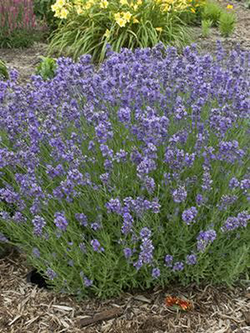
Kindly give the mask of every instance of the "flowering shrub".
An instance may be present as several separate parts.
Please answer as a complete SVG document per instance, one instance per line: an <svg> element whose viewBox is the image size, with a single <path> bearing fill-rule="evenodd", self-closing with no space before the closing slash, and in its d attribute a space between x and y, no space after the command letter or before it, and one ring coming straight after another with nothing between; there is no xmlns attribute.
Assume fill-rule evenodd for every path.
<svg viewBox="0 0 250 333"><path fill-rule="evenodd" d="M41 30L41 27L38 27L36 18L33 9L33 0L10 0L6 1L1 1L0 8L0 47L26 47L32 45L32 44L36 38L34 34L35 31Z"/></svg>
<svg viewBox="0 0 250 333"><path fill-rule="evenodd" d="M94 60L103 60L107 43L111 44L114 51L119 51L121 47L127 47L131 49L138 47L152 47L160 41L167 43L174 43L179 46L184 44L189 38L190 33L184 26L184 22L188 16L195 16L195 11L199 12L200 7L203 5L205 0L172 0L170 1L162 0L83 0L57 0L52 7L56 17L62 19L62 24L53 36L51 43L51 51L57 50L67 52L76 58L80 55L86 53L92 53Z"/></svg>
<svg viewBox="0 0 250 333"><path fill-rule="evenodd" d="M166 285L171 281L178 280L182 283L206 281L231 283L250 267L249 193L250 181L249 158L250 52L234 50L227 59L220 45L215 59L209 55L200 56L193 46L185 48L183 55L178 55L176 49L159 44L152 49L122 50L120 54L107 49L107 59L96 72L89 55L82 56L77 64L68 58L58 58L55 78L45 81L36 75L26 87L15 85L16 72L10 72L11 80L1 82L0 133L1 208L0 231L3 239L20 246L27 254L31 263L45 275L57 290L82 295L92 293L104 297L114 295L128 288L147 287L157 284Z"/></svg>

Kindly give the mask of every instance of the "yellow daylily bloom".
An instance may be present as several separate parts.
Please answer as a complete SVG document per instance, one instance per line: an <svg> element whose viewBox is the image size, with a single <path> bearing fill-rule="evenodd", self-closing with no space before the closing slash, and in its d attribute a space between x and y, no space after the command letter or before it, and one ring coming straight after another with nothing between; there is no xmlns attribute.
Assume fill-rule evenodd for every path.
<svg viewBox="0 0 250 333"><path fill-rule="evenodd" d="M116 20L117 20L121 18L121 13L118 13L114 14L115 21Z"/></svg>
<svg viewBox="0 0 250 333"><path fill-rule="evenodd" d="M104 37L109 38L111 34L110 30L108 29L106 29L104 36Z"/></svg>
<svg viewBox="0 0 250 333"><path fill-rule="evenodd" d="M133 22L134 24L139 23L139 20L135 18L133 18Z"/></svg>
<svg viewBox="0 0 250 333"><path fill-rule="evenodd" d="M56 3L51 6L51 10L54 12L58 11L59 9L58 5Z"/></svg>
<svg viewBox="0 0 250 333"><path fill-rule="evenodd" d="M60 7L64 6L66 2L64 1L66 0L57 0L56 3L59 7Z"/></svg>
<svg viewBox="0 0 250 333"><path fill-rule="evenodd" d="M107 8L109 3L108 2L107 0L102 0L100 4L100 7L103 8Z"/></svg>
<svg viewBox="0 0 250 333"><path fill-rule="evenodd" d="M69 12L66 8L62 8L58 16L58 17L62 19L66 19L69 13Z"/></svg>
<svg viewBox="0 0 250 333"><path fill-rule="evenodd" d="M126 20L126 22L129 22L132 16L132 14L128 11L129 12L124 12L122 13L123 15L124 20Z"/></svg>
<svg viewBox="0 0 250 333"><path fill-rule="evenodd" d="M135 12L138 8L138 5L136 4L131 7L134 9Z"/></svg>
<svg viewBox="0 0 250 333"><path fill-rule="evenodd" d="M163 28L161 27L156 27L155 30L159 32L162 32Z"/></svg>
<svg viewBox="0 0 250 333"><path fill-rule="evenodd" d="M83 11L82 7L78 6L76 6L76 11L78 15L80 15L84 12Z"/></svg>
<svg viewBox="0 0 250 333"><path fill-rule="evenodd" d="M171 8L171 6L167 4L167 5L164 6L163 9L164 12L169 11Z"/></svg>
<svg viewBox="0 0 250 333"><path fill-rule="evenodd" d="M120 18L116 20L116 23L121 27L125 27L126 23L127 23L126 20L122 19L124 18Z"/></svg>

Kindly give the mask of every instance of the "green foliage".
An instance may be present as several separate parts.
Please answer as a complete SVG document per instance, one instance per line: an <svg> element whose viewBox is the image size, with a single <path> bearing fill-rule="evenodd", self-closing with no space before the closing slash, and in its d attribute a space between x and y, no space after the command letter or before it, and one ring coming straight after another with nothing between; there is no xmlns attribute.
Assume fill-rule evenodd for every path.
<svg viewBox="0 0 250 333"><path fill-rule="evenodd" d="M236 18L235 14L232 12L222 12L219 21L219 30L222 36L227 37L231 35L234 31L235 30Z"/></svg>
<svg viewBox="0 0 250 333"><path fill-rule="evenodd" d="M210 29L213 23L212 21L208 19L207 20L203 19L205 20L202 20L201 24L202 30L202 35L205 39L206 38L208 37L210 33Z"/></svg>
<svg viewBox="0 0 250 333"><path fill-rule="evenodd" d="M0 59L0 79L8 79L9 77L8 70L6 65L4 61Z"/></svg>
<svg viewBox="0 0 250 333"><path fill-rule="evenodd" d="M223 11L222 7L217 2L213 1L207 1L205 4L204 9L203 7L202 18L204 20L209 20L212 22L212 26L218 26L221 14Z"/></svg>
<svg viewBox="0 0 250 333"><path fill-rule="evenodd" d="M41 61L39 65L37 66L36 70L36 74L41 75L44 80L51 79L55 76L55 72L57 67L55 59L47 57L41 56L39 57L41 60Z"/></svg>
<svg viewBox="0 0 250 333"><path fill-rule="evenodd" d="M7 33L3 33L0 37L0 47L3 48L26 48L30 47L35 43L33 42L40 41L43 37L43 33L36 31L29 31L20 29L16 29L11 32L11 34Z"/></svg>
<svg viewBox="0 0 250 333"><path fill-rule="evenodd" d="M49 28L50 32L57 28L59 21L58 19L54 17L54 13L52 12L51 7L55 2L57 0L34 0L34 12L37 17L42 20L45 20L47 25Z"/></svg>

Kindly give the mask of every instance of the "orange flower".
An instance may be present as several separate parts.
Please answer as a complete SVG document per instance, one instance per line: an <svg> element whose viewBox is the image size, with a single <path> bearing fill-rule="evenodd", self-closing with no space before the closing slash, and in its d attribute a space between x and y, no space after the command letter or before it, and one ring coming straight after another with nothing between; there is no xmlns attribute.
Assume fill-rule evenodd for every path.
<svg viewBox="0 0 250 333"><path fill-rule="evenodd" d="M187 311L192 309L193 307L191 302L189 301L184 300L176 297L168 296L166 299L166 305L170 307L175 306L175 305L180 307L182 310Z"/></svg>

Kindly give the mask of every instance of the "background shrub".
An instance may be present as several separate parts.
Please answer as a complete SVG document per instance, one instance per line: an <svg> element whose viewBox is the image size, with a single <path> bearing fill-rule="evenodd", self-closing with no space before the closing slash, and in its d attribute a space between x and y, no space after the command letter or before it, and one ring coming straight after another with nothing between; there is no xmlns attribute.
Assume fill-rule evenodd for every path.
<svg viewBox="0 0 250 333"><path fill-rule="evenodd" d="M54 15L54 14L51 8L52 5L55 4L56 0L34 0L34 12L37 17L42 20L45 20L50 32L57 28L59 21Z"/></svg>
<svg viewBox="0 0 250 333"><path fill-rule="evenodd" d="M7 1L2 1L0 5L0 47L8 47L12 48L21 47L28 47L32 45L36 40L40 40L43 34L45 27L41 25L38 25L33 9L33 0L9 0Z"/></svg>
<svg viewBox="0 0 250 333"><path fill-rule="evenodd" d="M184 284L194 282L231 283L250 267L249 196L249 69L250 53L234 49L228 59L219 44L216 58L199 55L194 46L185 48L183 55L179 55L174 47L165 49L161 44L152 49L123 50L118 54L107 49L108 57L97 72L88 55L81 57L78 64L67 58L58 58L56 76L51 80L43 81L41 76L34 76L31 84L20 87L8 81L1 84L0 132L0 161L2 186L0 190L1 208L0 232L26 252L32 265L42 272L57 290L84 296L93 293L102 297L108 297L134 287L143 288L178 281Z"/></svg>
<svg viewBox="0 0 250 333"><path fill-rule="evenodd" d="M58 0L52 7L56 17L60 18L62 22L59 27L52 36L50 48L50 52L57 51L65 54L72 55L75 59L80 55L87 53L93 54L93 59L98 61L103 60L107 43L111 44L114 51L118 51L123 47L127 47L131 49L138 47L152 47L160 41L164 43L173 44L180 47L190 41L190 31L187 29L185 19L191 15L195 16L195 12L203 2L181 0L176 0L170 3L160 0L121 0L100 1L92 0L75 2L63 0Z"/></svg>

